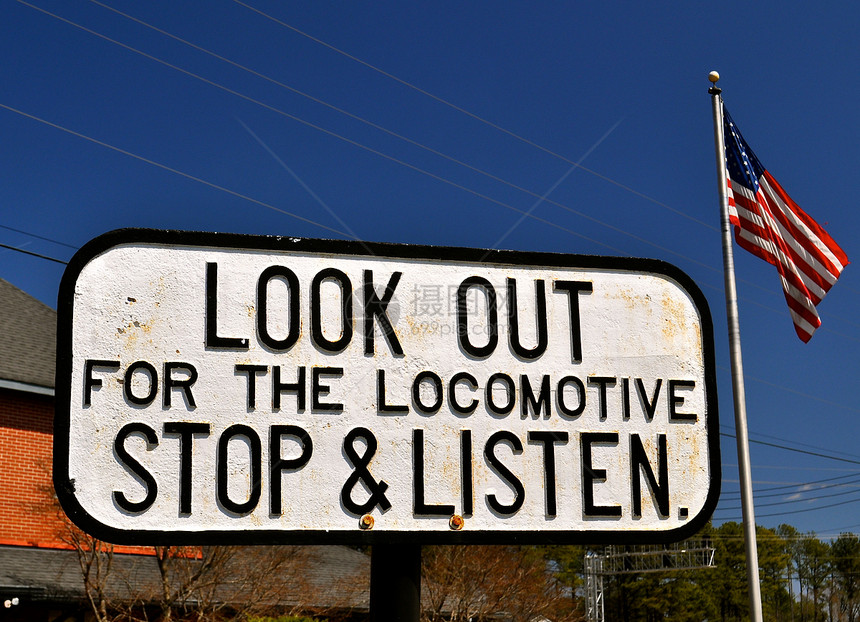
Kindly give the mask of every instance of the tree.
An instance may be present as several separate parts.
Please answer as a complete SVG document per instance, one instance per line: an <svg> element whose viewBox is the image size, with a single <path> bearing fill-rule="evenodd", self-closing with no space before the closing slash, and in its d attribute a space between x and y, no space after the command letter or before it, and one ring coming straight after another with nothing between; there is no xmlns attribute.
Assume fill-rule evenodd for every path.
<svg viewBox="0 0 860 622"><path fill-rule="evenodd" d="M155 547L154 560L158 568L159 584L155 590L137 593L136 598L141 611L154 610L158 621L169 622L175 619L215 620L221 618L241 618L245 616L285 608L282 598L289 594L307 595L309 591L303 580L302 571L308 560L306 548L296 546L237 547L233 546L210 546L206 547ZM302 603L298 601L286 609L299 610Z"/></svg>
<svg viewBox="0 0 860 622"><path fill-rule="evenodd" d="M183 547L178 546L138 547L132 564L119 564L115 547L82 531L71 522L62 509L51 486L45 486L41 501L31 509L36 513L56 520L58 538L76 552L86 604L96 622L169 622L175 620L241 620L253 615L312 613L325 616L354 603L367 586L353 571L324 577L325 601L314 598L314 590L308 579L308 567L313 565L315 549L302 546L273 546L241 547L237 546Z"/></svg>
<svg viewBox="0 0 860 622"><path fill-rule="evenodd" d="M745 553L743 528L741 524L736 522L726 522L722 526L705 531L710 538L715 549L715 568L709 571L703 581L703 588L711 595L717 614L722 622L739 621L747 618L749 599L747 581L747 567Z"/></svg>
<svg viewBox="0 0 860 622"><path fill-rule="evenodd" d="M786 587L784 578L788 571L791 560L791 556L787 542L777 531L764 527L758 526L756 531L763 615L767 618L778 620L787 619L791 614L791 597Z"/></svg>
<svg viewBox="0 0 860 622"><path fill-rule="evenodd" d="M697 551L702 544L701 537L707 537L711 530L710 526L692 541L680 543L675 551L659 552L636 546L612 547L612 561L605 564L609 574L604 576L604 606L606 619L624 622L655 622L668 619L681 622L700 622L704 620L717 620L720 616L718 602L714 597L719 579L714 568L684 569L685 562L693 559L682 555L690 550Z"/></svg>
<svg viewBox="0 0 860 622"><path fill-rule="evenodd" d="M838 591L839 610L841 617L849 622L855 622L860 614L860 538L852 533L843 533L831 545L832 562Z"/></svg>
<svg viewBox="0 0 860 622"><path fill-rule="evenodd" d="M783 540L786 552L788 556L788 562L786 567L790 605L789 618L792 622L795 620L795 609L796 601L794 597L794 579L799 577L801 558L799 546L800 533L797 529L790 525L784 524L780 524L777 528L776 532ZM800 618L802 622L802 606L800 609Z"/></svg>
<svg viewBox="0 0 860 622"><path fill-rule="evenodd" d="M310 590L304 575L310 554L304 546L237 547L233 546L194 547L140 547L142 552L150 552L135 557L135 563L124 571L117 568L115 547L90 536L76 527L58 510L63 526L60 538L76 552L86 600L96 622L147 622L151 621L241 619L250 615L269 612L294 613L303 610ZM157 582L150 581L152 574L145 569L155 565ZM289 595L294 596L289 603L284 600ZM324 613L325 607L316 607Z"/></svg>
<svg viewBox="0 0 860 622"><path fill-rule="evenodd" d="M550 570L555 578L568 592L572 602L576 604L577 593L583 585L584 559L587 550L584 546L566 545L545 545L536 547L547 561Z"/></svg>
<svg viewBox="0 0 860 622"><path fill-rule="evenodd" d="M240 547L225 546L203 547L153 547L152 554L136 556L134 565L123 572L116 567L114 546L100 541L70 525L66 539L77 553L86 599L97 622L127 621L132 622L195 620L243 619L249 615L273 612L294 613L304 610L310 590L302 575L309 555L304 547L292 546ZM157 581L146 580L153 575L145 567L155 565Z"/></svg>
<svg viewBox="0 0 860 622"><path fill-rule="evenodd" d="M97 622L109 622L112 618L109 612L110 602L107 591L107 583L111 573L113 562L113 545L102 542L83 532L68 523L68 527L63 535L63 540L75 550L81 572L86 597L89 605Z"/></svg>
<svg viewBox="0 0 860 622"><path fill-rule="evenodd" d="M710 573L712 569L695 571L689 570L679 570L626 574L614 576L607 583L606 620L620 620L626 622L656 622L666 620L681 622L700 622L705 619L718 619L718 611L708 592L699 586L699 579Z"/></svg>
<svg viewBox="0 0 860 622"><path fill-rule="evenodd" d="M555 578L540 549L533 547L509 546L457 546L425 546L422 552L422 578L424 590L422 619L426 622L449 620L453 622L479 621L502 616L514 620L531 620L545 617L557 622L581 619L581 612L575 612L570 591Z"/></svg>
<svg viewBox="0 0 860 622"><path fill-rule="evenodd" d="M812 593L812 600L811 598L813 622L818 622L821 612L822 591L827 582L830 572L830 546L817 538L810 532L799 544L800 562L800 578L801 584L806 586L807 594Z"/></svg>

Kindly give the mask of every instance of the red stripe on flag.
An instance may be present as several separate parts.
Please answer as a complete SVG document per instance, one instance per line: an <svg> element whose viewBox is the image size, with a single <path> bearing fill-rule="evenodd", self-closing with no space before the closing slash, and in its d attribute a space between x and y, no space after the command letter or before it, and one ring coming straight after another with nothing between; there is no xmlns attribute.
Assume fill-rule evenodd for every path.
<svg viewBox="0 0 860 622"><path fill-rule="evenodd" d="M825 230L796 204L769 172L765 171L763 176L766 182L782 202L792 216L803 223L809 231L803 231L789 220L789 215L781 209L773 211L774 213L802 246L819 261L826 266L828 271L837 278L848 261L845 253ZM835 264L823 249L824 248L833 255L839 265Z"/></svg>
<svg viewBox="0 0 860 622"><path fill-rule="evenodd" d="M814 332L821 324L816 307L849 262L845 253L826 232L796 204L770 174L765 171L759 192L752 198L748 189L729 180L730 223L734 226L735 239L739 246L776 267L780 275L785 298L791 313L796 332L802 341L808 342Z"/></svg>
<svg viewBox="0 0 860 622"><path fill-rule="evenodd" d="M773 219L773 235L787 251L786 261L791 269L797 269L813 284L818 285L822 290L817 304L832 286L838 276L839 272L834 275L831 271L833 265L827 258L820 255L815 255L807 249L810 243L807 237L794 237L791 230L780 231L779 227L785 218L785 214L763 190L760 194L759 201L768 207L768 216Z"/></svg>
<svg viewBox="0 0 860 622"><path fill-rule="evenodd" d="M759 226L739 213L733 221L735 225L735 237L738 244L762 259L775 266L784 277L789 280L794 287L806 291L808 295L816 305L831 286L821 275L807 265L805 261L792 249L787 245L778 232L769 227ZM747 198L739 195L737 201L739 206L757 214L761 218L766 219L761 213L761 205L757 203L753 204L749 202ZM814 284L822 290L821 296L807 290ZM742 233L746 233L759 242L756 244L747 238L742 237ZM805 274L812 283L804 282ZM804 275L800 274L798 267L803 271Z"/></svg>

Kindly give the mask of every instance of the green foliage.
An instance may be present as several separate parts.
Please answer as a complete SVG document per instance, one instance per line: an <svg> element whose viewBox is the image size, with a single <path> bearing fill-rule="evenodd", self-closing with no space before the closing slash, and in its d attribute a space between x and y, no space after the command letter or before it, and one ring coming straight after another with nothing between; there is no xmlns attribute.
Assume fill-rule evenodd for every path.
<svg viewBox="0 0 860 622"><path fill-rule="evenodd" d="M610 587L606 603L606 620L625 620L631 622L655 622L665 620L681 622L700 622L706 619L716 619L716 611L708 593L700 587L697 577L701 578L702 574L695 571L668 571L655 573L622 575L609 581Z"/></svg>
<svg viewBox="0 0 860 622"><path fill-rule="evenodd" d="M835 572L837 585L839 589L839 610L848 622L855 622L860 616L860 539L856 534L842 534L831 544L832 566Z"/></svg>
<svg viewBox="0 0 860 622"><path fill-rule="evenodd" d="M556 579L573 590L581 586L585 552L585 547L570 545L546 545L534 547L546 560Z"/></svg>
<svg viewBox="0 0 860 622"><path fill-rule="evenodd" d="M787 589L786 579L791 557L787 541L780 536L777 531L759 526L756 530L756 534L759 562L759 568L763 614L769 619L782 619L790 614L790 595Z"/></svg>
<svg viewBox="0 0 860 622"><path fill-rule="evenodd" d="M860 537L850 533L842 534L832 542L822 541L812 533L802 534L789 525L781 525L776 529L758 527L756 533L763 616L765 622L860 622ZM687 622L745 622L750 619L746 560L743 525L729 521L719 527L707 526L694 539L708 541L715 550L715 567L695 570L671 570L608 575L604 577L605 619L627 622L654 622L668 620ZM574 552L566 551L568 565L556 561L554 567L561 573L568 571L578 572L572 558ZM546 559L559 560L565 557L547 546Z"/></svg>
<svg viewBox="0 0 860 622"><path fill-rule="evenodd" d="M807 537L799 542L800 559L799 574L801 585L805 584L808 598L811 594L811 602L813 609L813 622L820 620L825 618L824 610L825 604L824 600L826 584L830 575L831 563L830 546L818 539L812 534L807 534Z"/></svg>
<svg viewBox="0 0 860 622"><path fill-rule="evenodd" d="M693 540L710 542L715 551L715 567L695 570L670 570L646 573L617 575L605 578L605 611L607 620L622 620L626 622L655 622L664 620L699 622L703 620L725 622L744 622L749 619L749 602L743 526L735 522L728 522L716 528L708 524ZM757 532L760 578L764 619L770 621L791 620L793 600L787 579L792 558L791 540L773 529L759 528Z"/></svg>
<svg viewBox="0 0 860 622"><path fill-rule="evenodd" d="M747 571L742 525L735 522L728 522L712 530L712 543L715 549L715 560L716 568L712 569L711 580L706 588L714 600L719 617L723 622L748 619L748 600Z"/></svg>

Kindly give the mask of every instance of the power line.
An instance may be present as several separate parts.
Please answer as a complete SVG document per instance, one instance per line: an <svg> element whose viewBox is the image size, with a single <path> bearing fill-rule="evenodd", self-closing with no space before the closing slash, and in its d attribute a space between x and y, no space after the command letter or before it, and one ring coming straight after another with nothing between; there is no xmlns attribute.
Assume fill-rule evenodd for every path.
<svg viewBox="0 0 860 622"><path fill-rule="evenodd" d="M714 272L720 272L720 268L715 267L658 244L556 201L541 195L420 143L306 93L218 54L96 0L89 0L95 4L193 48L276 85L406 142L491 179L583 218L640 242ZM527 216L523 211L502 202L496 201L465 187L363 145L252 98L143 52L61 17L32 5L22 0L17 1L110 42L174 69L225 91L243 98L313 128L345 141L353 145L427 175L433 178L520 213L522 218ZM713 230L717 228L705 222L691 217L687 214L637 191L568 159L547 150L551 154L583 170L663 207L677 214L688 218ZM576 232L571 232L575 235L619 253L627 254L618 249ZM739 281L757 289L771 293L772 289L741 278ZM839 333L828 326L824 330L849 339L860 341L858 337ZM752 301L756 305L782 315L784 311ZM247 5L243 5L291 29L292 27ZM555 226L549 221L537 219L541 222ZM304 36L310 36L305 33L293 29ZM497 128L506 133L511 133L503 128ZM478 117L467 111L462 111L467 114ZM850 322L837 316L832 317ZM718 292L721 288L713 287ZM495 127L492 123L487 122L490 126ZM326 46L325 42L317 41ZM432 94L425 94L435 98Z"/></svg>
<svg viewBox="0 0 860 622"><path fill-rule="evenodd" d="M799 466L794 464L774 465L764 465L756 464L755 469L767 469L793 471L816 471L839 472L856 473L860 470L856 467L823 467ZM734 469L738 468L738 464L728 463L723 463L723 468L730 468ZM725 481L732 481L736 483L739 480L722 480Z"/></svg>
<svg viewBox="0 0 860 622"><path fill-rule="evenodd" d="M17 0L17 2L123 48L201 81L211 86L295 121L307 127L311 128L417 172L483 199L521 214L525 211L476 191L404 161L367 146L256 99L132 47L22 0ZM540 217L530 214L532 219L609 249L622 255L628 254L622 250ZM636 238L635 236L620 229L618 231ZM347 234L329 228L343 236ZM8 109L18 111L7 106L2 106ZM597 221L593 217L586 217ZM643 239L643 242L652 244ZM688 259L697 263L696 260Z"/></svg>
<svg viewBox="0 0 860 622"><path fill-rule="evenodd" d="M658 200L584 166L531 140L486 119L474 113L392 74L378 67L305 32L277 18L239 0L232 0L236 3L258 14L263 17L339 54L407 87L515 139L582 170L662 207L682 217L714 230L718 228L704 221L697 219Z"/></svg>
<svg viewBox="0 0 860 622"><path fill-rule="evenodd" d="M26 231L18 229L5 225L0 224L0 228L1 228L38 239L49 242L69 248L75 250L79 249L76 246L57 240L36 234Z"/></svg>
<svg viewBox="0 0 860 622"><path fill-rule="evenodd" d="M860 460L860 456L854 453L846 452L807 443L804 443L792 440L765 434L758 432L754 432L754 436L771 439L773 441L779 441L792 444L798 446L820 451L833 456L838 455L852 459Z"/></svg>
<svg viewBox="0 0 860 622"><path fill-rule="evenodd" d="M860 528L860 524L854 524L856 525L845 526L833 528L829 528L830 530L839 532L841 535L841 533L845 533L845 530Z"/></svg>
<svg viewBox="0 0 860 622"><path fill-rule="evenodd" d="M839 480L854 478L859 476L855 473L816 480L808 482L787 483L782 485L760 488L756 489L756 496L773 496L786 493L774 493L774 495L758 495L758 493L774 491L813 485L823 483L833 482ZM842 485L855 482L851 481L833 485ZM820 489L826 487L826 485L818 488ZM733 495L737 493L730 493Z"/></svg>
<svg viewBox="0 0 860 622"><path fill-rule="evenodd" d="M163 35L173 39L239 69L271 83L368 126L462 167L538 199L605 226L612 228L608 223L574 210L568 206L551 200L544 196L442 152L332 104L293 87L283 82L257 71L155 26L96 0L89 1ZM587 172L593 172L582 167L580 162L573 162L572 169L581 168ZM696 221L706 226L711 226L701 221ZM620 122L611 128L614 130ZM619 229L623 233L630 233ZM711 229L718 230L717 226ZM521 219L526 217L525 213Z"/></svg>
<svg viewBox="0 0 860 622"><path fill-rule="evenodd" d="M0 107L7 110L75 136L122 154L181 176L185 178L202 184L214 189L225 192L231 195L283 214L304 222L321 228L345 237L351 237L347 233L291 212L221 186L163 164L93 138L4 104L0 102Z"/></svg>
<svg viewBox="0 0 860 622"><path fill-rule="evenodd" d="M789 497L811 493L815 493L833 488L841 488L850 487L852 492L857 491L860 487L860 481L855 480L848 482L824 485L815 487L804 484L793 486L792 489L766 493L763 493L757 490L753 493L756 500L768 498L781 497ZM725 502L736 502L740 500L740 495L736 493L721 494L721 500ZM787 499L786 502L793 502L793 499ZM805 501L813 500L806 498ZM756 503L757 508L759 503Z"/></svg>
<svg viewBox="0 0 860 622"><path fill-rule="evenodd" d="M510 210L529 217L537 221L606 248L623 255L627 254L622 250L573 230L559 225L549 220L525 213L525 211L454 182L416 166L367 146L260 101L137 49L41 8L22 0L16 0L20 3L86 32L135 53L236 96L291 119L304 125L413 170ZM611 225L589 215L547 198L545 202L562 208L578 216L589 220L648 245L715 272L719 272L718 268L679 253L670 248L664 247L621 228ZM494 176L431 149L435 153L476 171L489 176L496 180L536 197L540 195ZM200 47L118 11L99 2L94 2L97 4L165 34L203 51L210 52ZM659 204L681 215L688 215L628 188L632 192ZM622 185L614 181L584 167L580 168L618 185ZM770 292L770 289L754 283L748 283L752 286ZM768 306L755 303L774 312L783 314L783 312ZM232 64L243 67L212 52L211 54ZM555 153L559 158L572 164L577 164ZM247 70L268 80L269 78L252 70ZM422 145L402 136L403 139L419 146ZM324 227L341 235L346 235L341 232L330 228ZM284 87L304 95L304 94L283 84ZM361 119L343 110L342 112L357 119ZM860 339L847 335L842 336L860 341ZM385 128L372 124L379 129L388 132ZM836 332L828 327L824 328L830 332ZM320 100L314 100L327 105ZM709 227L708 223L702 223ZM294 215L284 211L289 215Z"/></svg>
<svg viewBox="0 0 860 622"><path fill-rule="evenodd" d="M416 141L298 89L189 41L103 3L98 0L89 1L163 35L173 39L244 71L371 127L488 178L529 195L533 197L624 234L632 236L638 241L654 246L662 251L671 253L707 269L719 272L719 269L638 237L623 229L616 228L604 222L488 172ZM303 32L246 4L238 2L243 6L349 58L367 66L405 85L485 123L494 128L510 134L529 144L533 143L419 88ZM717 227L698 219L603 175L583 166L580 160L575 162L535 144L533 145L572 165L572 169L580 169L616 185L638 196L689 219L714 231L718 231ZM764 291L771 292L771 289L743 279L738 280ZM765 308L781 313L783 312L761 304ZM522 214L519 222L527 216Z"/></svg>
<svg viewBox="0 0 860 622"><path fill-rule="evenodd" d="M773 383L772 382L758 377L744 374L746 379L755 381L767 385L810 399L826 404L849 410L855 412L860 413L860 408L840 404L824 398L797 390L793 388L787 387ZM723 366L718 366L718 368L728 371L730 368ZM844 337L850 336L837 333ZM850 337L856 340L856 337ZM764 307L767 308L774 310L769 307Z"/></svg>
<svg viewBox="0 0 860 622"><path fill-rule="evenodd" d="M837 503L821 506L814 508L809 508L798 510L792 510L784 512L780 512L764 514L756 514L756 519L761 518L773 517L780 516L797 514L843 506L860 501L860 496L858 498ZM721 521L726 519L717 519Z"/></svg>
<svg viewBox="0 0 860 622"><path fill-rule="evenodd" d="M781 449L798 453L840 461L860 465L860 460L854 460L825 454L817 452L808 451L759 440L754 440L750 439L749 442ZM721 432L719 435L730 438L736 438L736 436L732 434Z"/></svg>
<svg viewBox="0 0 860 622"><path fill-rule="evenodd" d="M830 451L830 455L841 454L850 458L860 460L860 456L856 454L845 452L833 451L828 448L810 444L798 442L793 440L760 433L752 433L758 437L762 437L771 439L775 441L780 441L784 443L788 443L811 449L819 450L822 452ZM724 425L719 426L724 430L728 431L728 435L732 429L730 426Z"/></svg>
<svg viewBox="0 0 860 622"><path fill-rule="evenodd" d="M234 90L137 49L25 1L16 0L20 3L86 32L229 93L239 97L319 131L394 162L519 213L525 215L524 211L490 197L364 145ZM96 4L234 66L348 116L455 163L536 198L543 198L538 193L519 186L373 123L224 57L95 0L90 0ZM720 269L658 244L553 200L544 197L544 201L621 234L714 272L720 272ZM711 229L716 230L713 226L630 188L564 157L546 150L556 157L664 207L678 214L691 219ZM621 254L628 254L623 251L577 232L556 225L550 221L529 215L540 222L550 225ZM771 293L769 288L739 278L739 280L754 287ZM292 27L258 11L251 6L242 5L292 29ZM765 305L758 305L781 314L784 312ZM467 115L476 116L464 110ZM310 36L298 31L302 36ZM496 128L508 133L504 128Z"/></svg>
<svg viewBox="0 0 860 622"><path fill-rule="evenodd" d="M348 238L356 239L347 233L312 220L205 180L99 140L4 104L0 102L0 107L33 120L144 162L213 188L273 210ZM445 182L499 205L520 213L525 213L525 211L444 179L407 163L401 162L406 166ZM530 218L571 234L611 249L624 255L623 251L615 248L545 219L531 214ZM380 153L384 158L395 159Z"/></svg>
<svg viewBox="0 0 860 622"><path fill-rule="evenodd" d="M637 241L682 258L703 268L718 272L720 269L689 257L592 216L467 163L327 102L214 52L96 0L89 1L150 29L287 90L430 153L546 203L558 207L575 215L632 238ZM304 123L301 119L253 99L135 49L48 12L43 11L47 14L58 18L113 43L167 65L191 76L250 100L287 116L294 120ZM623 188L628 191L690 219L714 231L718 231L717 227L692 217L667 205L581 165L581 160L576 162L557 156L572 165L572 169L580 169ZM362 148L366 147L336 134L330 134ZM754 283L746 282L752 286L767 292L772 290ZM521 212L520 222L525 218L531 216L530 212ZM377 155L388 156L371 149L367 149ZM306 124L315 129L322 129L314 125ZM401 165L405 163L389 157ZM22 0L17 1L31 6ZM585 238L594 243L593 239Z"/></svg>
<svg viewBox="0 0 860 622"><path fill-rule="evenodd" d="M827 528L828 532L837 532L834 536L827 533L807 532L809 533L798 533L795 535L783 535L776 533L769 534L758 531L756 537L757 541L762 542L767 541L774 542L797 542L807 540L812 540L834 538L847 532L843 530L860 527L860 525L855 525L851 526L838 528ZM718 540L723 541L744 541L744 536L734 536L721 534L714 532L710 534L710 538L714 541ZM763 527L764 530L775 531L771 528ZM737 522L727 519L726 522Z"/></svg>
<svg viewBox="0 0 860 622"><path fill-rule="evenodd" d="M2 248L13 251L25 254L46 260L52 261L60 264L67 265L67 262L62 260L29 251L16 247L0 243L0 248Z"/></svg>
<svg viewBox="0 0 860 622"><path fill-rule="evenodd" d="M601 174L537 143L449 101L422 88L413 83L392 74L327 42L305 32L294 26L240 0L233 0L233 2L250 10L270 21L288 29L328 49L404 86L430 98L500 132L556 158L617 186L637 196L660 206L676 214L713 230L719 229L709 223L693 217L686 213L617 181Z"/></svg>
<svg viewBox="0 0 860 622"><path fill-rule="evenodd" d="M765 503L761 504L756 502L755 507L758 508L765 507L782 506L797 503L808 503L827 498L831 498L851 494L856 494L858 490L848 490L809 498L801 499L787 499L779 502ZM741 510L741 506L733 507L723 507L719 508L719 511Z"/></svg>
<svg viewBox="0 0 860 622"><path fill-rule="evenodd" d="M250 102L335 138L393 162L518 213L623 255L628 254L621 249L612 246L578 232L537 216L459 184L404 161L367 146L230 88L135 48L60 16L22 0L16 0L20 3L111 43L191 77L230 94ZM681 254L589 215L546 198L545 202L562 208L578 216L666 252L673 254L711 270L719 271L718 269ZM376 128L392 134L417 146L428 149L435 154L453 161L474 171L483 174L537 198L542 195L511 183L424 146L416 142L371 123ZM340 109L330 106L341 112L364 122L364 120ZM276 83L300 94L304 94L275 80ZM201 49L197 45L188 43L197 49ZM325 103L313 98L317 103ZM256 75L264 76L250 70ZM224 58L211 53L219 58Z"/></svg>

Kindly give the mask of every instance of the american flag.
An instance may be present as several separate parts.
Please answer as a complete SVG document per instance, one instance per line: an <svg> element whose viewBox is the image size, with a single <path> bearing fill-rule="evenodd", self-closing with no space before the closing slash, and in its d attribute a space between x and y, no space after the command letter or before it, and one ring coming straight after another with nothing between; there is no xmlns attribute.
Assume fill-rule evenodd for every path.
<svg viewBox="0 0 860 622"><path fill-rule="evenodd" d="M802 341L808 342L821 323L816 308L849 262L845 253L822 227L811 218L792 200L769 172L765 169L747 144L726 110L724 108L724 129L728 185L729 219L734 226L735 238L739 245L777 268L796 331Z"/></svg>

